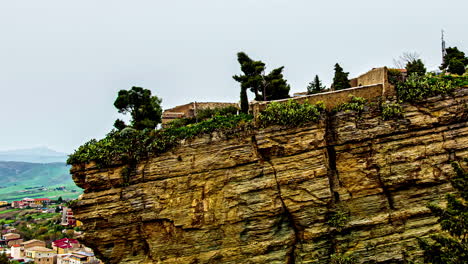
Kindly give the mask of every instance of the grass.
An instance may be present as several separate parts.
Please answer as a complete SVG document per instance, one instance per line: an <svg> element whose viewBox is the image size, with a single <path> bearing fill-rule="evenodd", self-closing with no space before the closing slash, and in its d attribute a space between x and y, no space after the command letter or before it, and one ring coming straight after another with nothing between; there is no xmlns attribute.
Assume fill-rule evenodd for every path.
<svg viewBox="0 0 468 264"><path fill-rule="evenodd" d="M15 222L15 220L9 219L11 220L4 219L0 219L0 225L11 224Z"/></svg>
<svg viewBox="0 0 468 264"><path fill-rule="evenodd" d="M0 211L0 214L3 214L16 211L19 211L21 209L8 209L6 210Z"/></svg>
<svg viewBox="0 0 468 264"><path fill-rule="evenodd" d="M55 216L60 215L60 213L37 213L35 214L31 214L31 217L34 219L46 219L53 218Z"/></svg>
<svg viewBox="0 0 468 264"><path fill-rule="evenodd" d="M66 189L64 190L55 190L54 188L64 185L47 186L48 190L28 189L27 192L22 192L27 189L25 189L25 185L17 186L13 186L5 188L0 189L0 200L5 201L12 202L10 201L20 200L24 198L43 198L58 199L58 197L62 197L64 199L76 199L83 191L73 183L71 184L65 185ZM76 190L76 192L72 192L71 190Z"/></svg>

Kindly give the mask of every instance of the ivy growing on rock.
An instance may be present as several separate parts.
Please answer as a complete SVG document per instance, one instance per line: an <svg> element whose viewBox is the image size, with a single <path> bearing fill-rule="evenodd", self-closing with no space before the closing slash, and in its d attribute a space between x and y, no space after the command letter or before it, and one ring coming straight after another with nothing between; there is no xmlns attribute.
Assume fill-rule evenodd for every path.
<svg viewBox="0 0 468 264"><path fill-rule="evenodd" d="M359 113L363 112L366 104L367 104L367 100L365 98L353 96L354 95L350 95L351 98L349 102L348 103L344 103L338 106L333 110L338 111L355 111Z"/></svg>
<svg viewBox="0 0 468 264"><path fill-rule="evenodd" d="M403 115L404 111L402 106L398 103L397 102L393 103L382 103L382 118L385 120L395 119L403 117Z"/></svg>

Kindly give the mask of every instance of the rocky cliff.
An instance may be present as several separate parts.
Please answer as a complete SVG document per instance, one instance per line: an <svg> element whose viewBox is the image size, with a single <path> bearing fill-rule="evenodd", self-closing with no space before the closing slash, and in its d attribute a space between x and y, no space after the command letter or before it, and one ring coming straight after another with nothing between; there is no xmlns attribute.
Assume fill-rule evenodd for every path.
<svg viewBox="0 0 468 264"><path fill-rule="evenodd" d="M397 120L383 121L379 111L371 107L362 113L346 112L330 114L318 123L298 128L272 127L228 138L218 134L208 135L186 142L171 151L138 164L136 171L131 175L129 184L123 184L122 166L99 169L94 164L76 165L72 168L74 181L86 191L74 207L76 217L84 222L85 235L81 240L109 263L329 263L331 254L341 255L354 254L359 262L398 263L418 255L416 239L437 230L436 220L425 205L429 202L441 201L452 188L447 180L453 173L449 161L468 155L468 88L457 89L454 96L431 98L416 105L404 105L405 116Z"/></svg>

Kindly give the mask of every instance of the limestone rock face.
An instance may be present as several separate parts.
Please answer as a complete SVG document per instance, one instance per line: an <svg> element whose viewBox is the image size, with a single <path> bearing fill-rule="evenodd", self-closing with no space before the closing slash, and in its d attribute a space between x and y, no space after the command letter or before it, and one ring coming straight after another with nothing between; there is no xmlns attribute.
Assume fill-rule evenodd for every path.
<svg viewBox="0 0 468 264"><path fill-rule="evenodd" d="M404 105L405 116L397 120L384 121L377 109L368 109L362 113L342 112L325 117L318 123L297 128L273 127L227 139L223 135L213 134L185 142L179 147L139 164L126 185L121 175L122 165L101 169L91 164L73 166L72 171L75 183L86 190L74 208L75 216L84 223L85 234L82 241L93 249L105 262L113 263L329 263L331 254L354 254L359 262L396 263L418 256L417 237L422 237L437 230L436 220L427 208L427 203L442 201L451 188L448 179L453 173L449 162L468 155L468 88L461 88L451 97L434 97L416 105ZM332 219L337 215L342 215L341 222L336 225Z"/></svg>

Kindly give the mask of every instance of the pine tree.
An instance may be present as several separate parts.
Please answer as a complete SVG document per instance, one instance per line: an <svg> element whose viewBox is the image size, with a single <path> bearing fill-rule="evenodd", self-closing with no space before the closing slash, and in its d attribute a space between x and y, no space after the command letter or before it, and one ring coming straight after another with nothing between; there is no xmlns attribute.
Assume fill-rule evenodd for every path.
<svg viewBox="0 0 468 264"><path fill-rule="evenodd" d="M265 70L265 64L261 61L252 60L248 55L243 52L239 52L237 55L239 64L240 64L243 75L234 75L232 78L241 84L241 91L240 95L241 105L241 111L245 113L248 111L248 104L247 91L248 89L255 94L255 100L259 101L266 100L273 100L287 98L289 97L289 92L290 88L282 73L284 66L273 70L267 75L264 74Z"/></svg>
<svg viewBox="0 0 468 264"><path fill-rule="evenodd" d="M424 64L421 59L414 59L416 60L408 61L405 67L407 71L407 75L410 76L414 74L421 76L425 74L426 73L426 69Z"/></svg>
<svg viewBox="0 0 468 264"><path fill-rule="evenodd" d="M342 67L337 63L335 65L335 73L332 86L334 90L338 90L345 89L351 87L348 78L349 72L344 72Z"/></svg>
<svg viewBox="0 0 468 264"><path fill-rule="evenodd" d="M275 100L287 98L289 97L290 85L288 85L282 73L284 67L273 69L268 75L264 76L264 80L263 84L265 87L264 91L266 92L266 100Z"/></svg>
<svg viewBox="0 0 468 264"><path fill-rule="evenodd" d="M322 85L322 83L319 78L318 75L315 75L315 77L313 81L309 83L309 84L307 87L308 94L314 94L322 92L325 90L325 86Z"/></svg>
<svg viewBox="0 0 468 264"><path fill-rule="evenodd" d="M424 260L426 263L441 264L458 264L467 263L468 257L468 173L460 163L455 162L451 163L456 173L456 175L451 179L451 183L457 192L456 194L451 194L447 195L447 207L443 208L433 204L432 203L429 207L434 214L439 217L438 221L443 231L438 234L431 235L429 240L420 239L419 243L424 252ZM468 165L468 158L464 158L465 165Z"/></svg>

